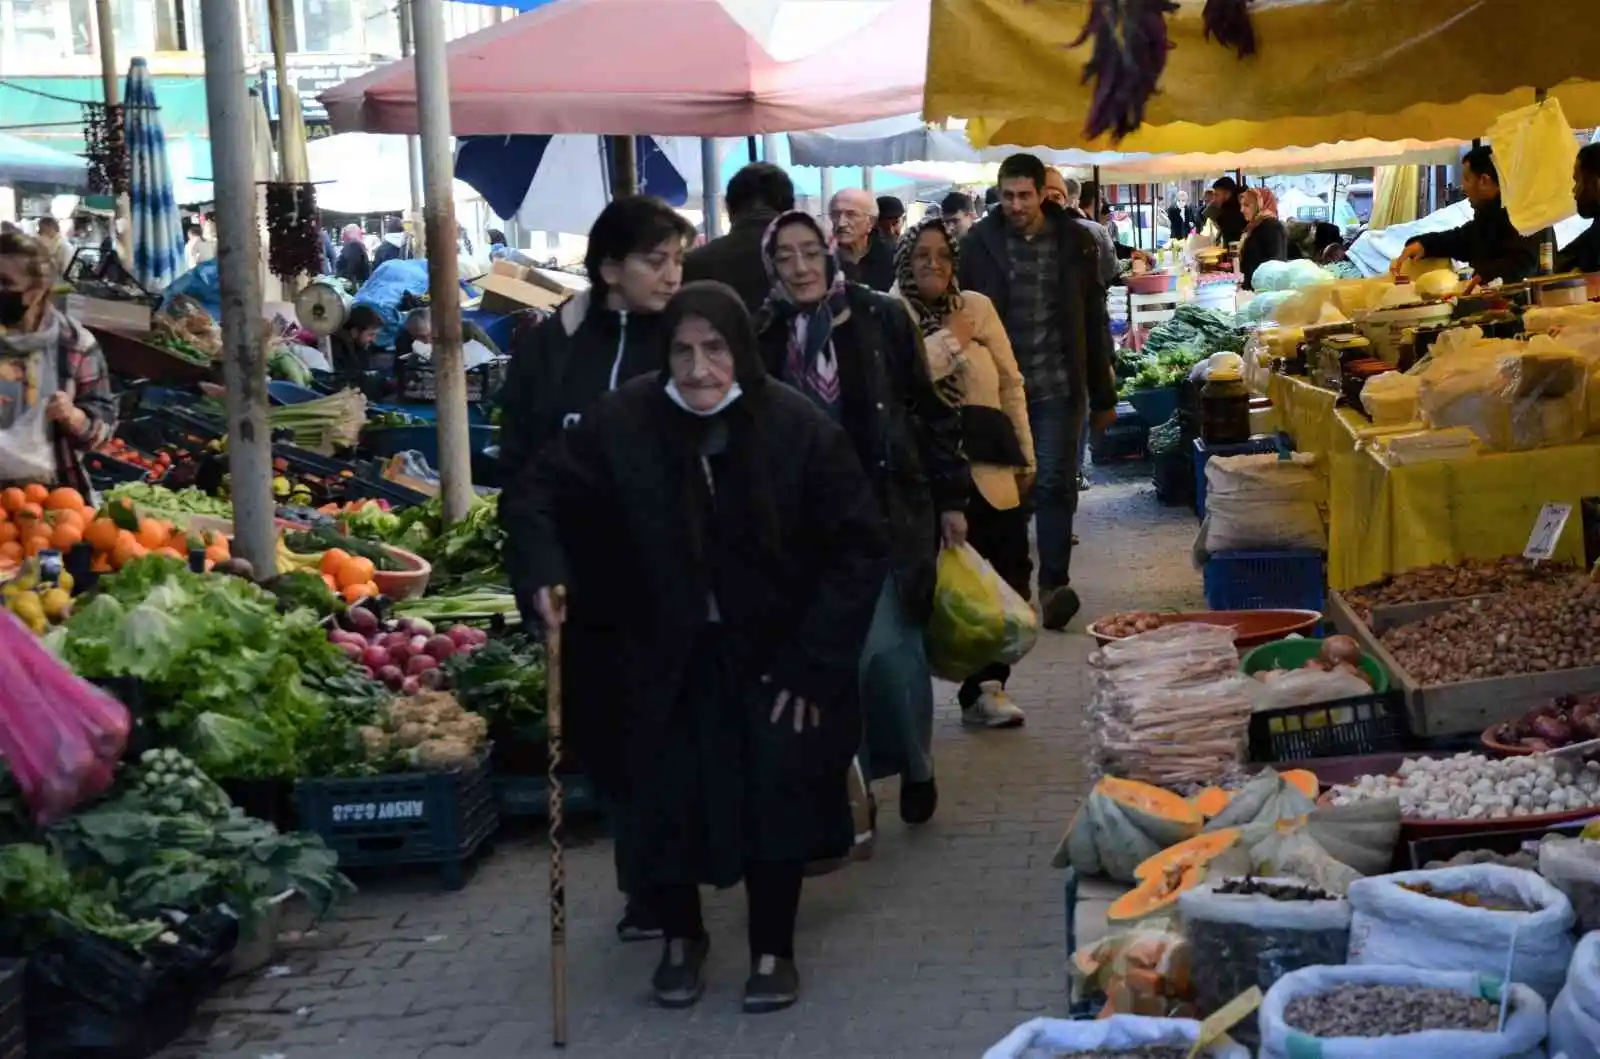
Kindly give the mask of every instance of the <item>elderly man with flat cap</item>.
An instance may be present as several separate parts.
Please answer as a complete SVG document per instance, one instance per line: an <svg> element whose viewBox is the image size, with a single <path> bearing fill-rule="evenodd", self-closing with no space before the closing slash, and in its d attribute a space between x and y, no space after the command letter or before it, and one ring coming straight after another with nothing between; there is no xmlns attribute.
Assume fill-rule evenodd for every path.
<svg viewBox="0 0 1600 1059"><path fill-rule="evenodd" d="M846 278L881 292L889 292L895 281L894 255L895 249L893 241L883 236L878 229L879 206L865 189L851 188L838 191L830 202L829 215L833 237Z"/></svg>

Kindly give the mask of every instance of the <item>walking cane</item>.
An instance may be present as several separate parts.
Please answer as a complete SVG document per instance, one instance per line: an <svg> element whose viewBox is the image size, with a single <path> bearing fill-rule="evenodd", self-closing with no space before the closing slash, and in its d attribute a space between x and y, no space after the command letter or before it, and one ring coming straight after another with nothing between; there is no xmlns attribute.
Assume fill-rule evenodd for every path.
<svg viewBox="0 0 1600 1059"><path fill-rule="evenodd" d="M562 631L561 624L551 624L546 631L548 773L548 806L550 857L549 902L551 942L550 950L552 991L552 1040L555 1047L564 1047L567 1036L567 980L565 876L561 833L564 813L564 793L558 769L562 754ZM553 609L560 613L565 601L565 588L556 585L550 592Z"/></svg>

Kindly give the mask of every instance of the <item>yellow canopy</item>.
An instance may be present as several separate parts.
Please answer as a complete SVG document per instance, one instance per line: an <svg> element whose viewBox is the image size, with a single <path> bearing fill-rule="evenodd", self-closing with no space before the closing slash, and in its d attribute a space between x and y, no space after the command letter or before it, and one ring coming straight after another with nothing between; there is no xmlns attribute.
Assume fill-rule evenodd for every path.
<svg viewBox="0 0 1600 1059"><path fill-rule="evenodd" d="M1532 102L1538 86L1558 97L1574 127L1600 126L1600 83L1593 81L1600 36L1593 0L1413 0L1258 0L1251 7L1260 53L1243 61L1214 41L1206 42L1200 16L1205 0L1179 0L1180 10L1167 18L1172 49L1157 94L1150 99L1143 128L1116 144L1082 135L1094 87L1080 82L1090 46L1068 47L1086 21L1090 0L931 0L930 45L924 116L933 122L963 116L975 146L998 144L1171 153L1242 151L1364 139L1468 139L1482 135L1501 113Z"/></svg>

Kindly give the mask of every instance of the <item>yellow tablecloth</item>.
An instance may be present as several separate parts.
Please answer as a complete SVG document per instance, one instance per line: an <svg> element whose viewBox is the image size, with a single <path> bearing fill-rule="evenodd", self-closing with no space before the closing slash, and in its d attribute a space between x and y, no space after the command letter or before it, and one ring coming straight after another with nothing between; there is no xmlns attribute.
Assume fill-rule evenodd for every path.
<svg viewBox="0 0 1600 1059"><path fill-rule="evenodd" d="M1522 552L1541 506L1551 501L1578 505L1583 497L1600 496L1600 437L1576 444L1514 453L1485 453L1468 459L1445 460L1389 467L1360 445L1358 433L1370 424L1352 410L1334 408L1335 395L1293 377L1274 376L1269 384L1277 425L1294 439L1296 448L1323 457L1329 476L1329 587L1346 590L1407 568L1471 557L1490 558ZM1581 519L1575 510L1561 538L1555 558L1582 562L1583 556Z"/></svg>

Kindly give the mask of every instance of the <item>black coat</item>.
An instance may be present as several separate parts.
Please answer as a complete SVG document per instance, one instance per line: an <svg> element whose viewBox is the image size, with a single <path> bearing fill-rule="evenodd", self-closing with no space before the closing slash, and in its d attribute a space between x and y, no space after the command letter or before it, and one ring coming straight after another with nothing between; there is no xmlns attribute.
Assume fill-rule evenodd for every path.
<svg viewBox="0 0 1600 1059"><path fill-rule="evenodd" d="M1175 203L1167 207L1167 215L1171 237L1178 239L1186 239L1197 225L1197 213L1192 205L1180 206Z"/></svg>
<svg viewBox="0 0 1600 1059"><path fill-rule="evenodd" d="M1557 252L1555 265L1557 273L1574 271L1587 274L1600 271L1600 221L1596 221L1565 248Z"/></svg>
<svg viewBox="0 0 1600 1059"><path fill-rule="evenodd" d="M1113 377L1114 354L1106 303L1106 287L1100 283L1100 251L1096 239L1062 207L1045 203L1045 216L1056 238L1061 269L1059 302L1063 317L1058 323L1073 393L1086 395L1090 409L1101 411L1115 408L1117 400ZM986 295L1004 321L1010 304L1011 272L1004 215L998 209L987 214L971 228L962 242L959 275L960 286Z"/></svg>
<svg viewBox="0 0 1600 1059"><path fill-rule="evenodd" d="M569 620L589 632L583 653L566 652L571 681L581 684L595 666L616 691L611 699L568 698L568 715L605 734L606 749L592 751L586 760L627 808L630 853L642 877L626 871L625 886L657 884L688 870L702 882L729 886L752 851L726 848L727 829L701 833L704 810L686 808L697 798L743 800L744 843L758 845L757 860L800 860L846 853L851 843L844 780L860 739L857 665L886 568L883 518L844 432L800 393L771 380L752 387L724 414L731 437L723 454L708 457L715 488L705 490L702 468L684 439L702 425L668 401L658 376L637 378L605 398L541 457L529 481L528 520L515 528L534 584L570 586ZM771 725L767 715L779 687L820 705L821 726L802 735ZM693 727L719 726L726 759L694 765ZM718 607L719 671L705 667L708 599ZM698 533L686 498L699 489L709 510Z"/></svg>
<svg viewBox="0 0 1600 1059"><path fill-rule="evenodd" d="M684 259L683 282L710 280L723 282L737 291L749 311L753 314L764 304L771 289L762 254L762 236L776 214L771 212L758 212L740 218L733 222L727 234L694 249Z"/></svg>
<svg viewBox="0 0 1600 1059"><path fill-rule="evenodd" d="M921 620L931 609L939 542L938 513L965 510L972 478L962 449L960 411L944 401L931 380L921 338L906 308L894 299L853 283L847 287L851 318L834 331L834 348L839 361L842 401L841 420L887 517L893 567L904 604L913 620ZM767 372L778 379L786 375L788 328L777 320L764 320L759 339Z"/></svg>
<svg viewBox="0 0 1600 1059"><path fill-rule="evenodd" d="M1467 262L1475 274L1487 282L1497 279L1517 283L1538 271L1538 248L1534 241L1524 237L1517 231L1499 198L1483 206L1474 208L1474 219L1457 228L1415 237L1409 243L1420 243L1426 256Z"/></svg>
<svg viewBox="0 0 1600 1059"><path fill-rule="evenodd" d="M896 283L895 263L895 246L889 237L875 230L869 238L868 250L858 262L850 262L839 258L848 279L881 293L887 293Z"/></svg>
<svg viewBox="0 0 1600 1059"><path fill-rule="evenodd" d="M358 285L364 284L370 276L372 267L366 247L358 242L345 242L340 250L336 261L335 272L339 278L350 280Z"/></svg>
<svg viewBox="0 0 1600 1059"><path fill-rule="evenodd" d="M1258 266L1269 261L1285 261L1290 259L1290 247L1286 229L1282 222L1274 217L1264 217L1244 238L1239 257L1241 285L1246 290L1253 290L1252 279Z"/></svg>

